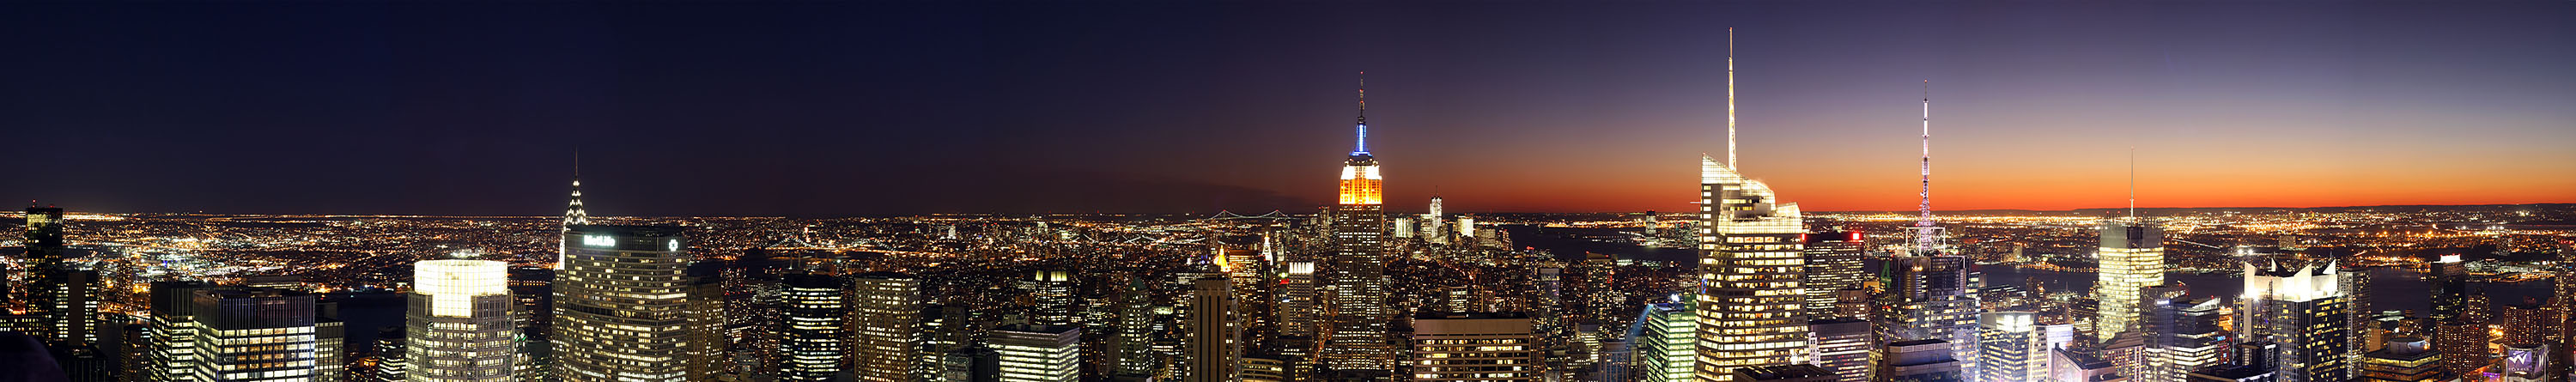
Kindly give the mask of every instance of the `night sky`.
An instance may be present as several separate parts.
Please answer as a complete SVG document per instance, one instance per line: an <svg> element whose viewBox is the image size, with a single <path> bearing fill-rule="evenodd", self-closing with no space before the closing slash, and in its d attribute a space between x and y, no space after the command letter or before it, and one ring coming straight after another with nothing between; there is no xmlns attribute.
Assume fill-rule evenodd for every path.
<svg viewBox="0 0 2576 382"><path fill-rule="evenodd" d="M330 213L559 215L577 150L593 215L833 216L946 212L1116 212L1311 211L1329 198L1341 158L1350 150L1356 73L1369 72L1371 148L1384 166L1395 211L1416 211L1437 191L1454 211L1679 211L1693 208L1698 154L1724 155L1726 27L1735 27L1742 168L1810 211L1912 209L1922 80L1932 86L1936 205L1943 209L2116 207L2125 203L2129 148L2135 147L2141 206L2303 206L2576 202L2576 1L2509 2L1671 3L1392 2L828 3L14 2L0 5L0 129L9 146L0 196L98 212Z"/></svg>

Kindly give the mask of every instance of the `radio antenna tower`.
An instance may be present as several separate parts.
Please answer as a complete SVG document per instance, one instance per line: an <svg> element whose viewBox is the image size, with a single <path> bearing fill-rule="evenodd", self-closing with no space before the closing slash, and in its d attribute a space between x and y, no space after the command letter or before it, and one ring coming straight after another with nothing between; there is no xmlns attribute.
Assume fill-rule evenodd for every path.
<svg viewBox="0 0 2576 382"><path fill-rule="evenodd" d="M1930 204L1930 179L1929 134L1928 111L1929 106L1928 95L1928 78L1924 83L1924 97L1922 101L1922 128L1921 132L1922 150L1920 169L1921 188L1919 193L1920 201L1919 211L1920 216L1914 227L1916 234L1916 251L1918 255L1930 255L1936 253L1941 229L1936 225Z"/></svg>

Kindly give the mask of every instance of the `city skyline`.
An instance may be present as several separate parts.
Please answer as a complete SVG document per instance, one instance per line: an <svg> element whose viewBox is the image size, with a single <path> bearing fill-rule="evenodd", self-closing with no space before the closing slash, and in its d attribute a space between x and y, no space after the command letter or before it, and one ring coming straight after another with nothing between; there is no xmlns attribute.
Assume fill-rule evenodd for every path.
<svg viewBox="0 0 2576 382"><path fill-rule="evenodd" d="M2576 78L2555 74L2555 64L2576 60L2576 34L2547 16L2576 5L2545 1L2470 7L2366 3L2040 5L1999 9L1870 3L1855 7L1752 4L1578 6L1500 5L1455 15L1427 5L1243 4L1143 8L814 5L692 9L670 5L612 9L571 3L512 7L259 4L204 10L240 21L210 21L181 7L104 9L72 4L22 4L30 16L0 34L50 59L7 62L0 69L48 74L14 82L0 108L35 143L19 163L58 172L53 181L0 180L12 197L106 212L157 212L520 215L561 201L533 190L563 181L574 148L589 147L590 178L619 216L834 216L942 213L1305 211L1329 201L1317 148L1345 146L1350 74L1376 72L1382 106L1375 145L1400 167L1387 187L1391 210L1408 212L1436 193L1454 210L1495 212L1688 211L1685 157L1724 152L1723 28L1742 28L1739 109L1746 166L1812 211L1903 210L1911 203L1911 113L1921 80L1944 102L1944 209L2104 209L2125 204L2122 148L2138 148L2139 204L2145 207L2275 207L2576 202L2576 152L2551 147L2574 139ZM706 10L716 33L682 35L638 26L697 17ZM1008 186L1025 182L1087 184L1076 189L1034 193ZM1161 27L1193 27L1206 35L1167 36ZM848 16L882 23L825 23L818 16ZM434 17L456 17L486 28L456 28ZM873 187L896 178L928 187ZM2387 187L2392 173L2412 174L2402 187ZM169 60L124 60L143 51Z"/></svg>

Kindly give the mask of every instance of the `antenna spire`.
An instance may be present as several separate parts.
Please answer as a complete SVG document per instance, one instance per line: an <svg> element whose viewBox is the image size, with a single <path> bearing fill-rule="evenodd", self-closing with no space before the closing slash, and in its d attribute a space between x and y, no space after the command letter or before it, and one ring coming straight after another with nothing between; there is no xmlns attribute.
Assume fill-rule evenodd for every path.
<svg viewBox="0 0 2576 382"><path fill-rule="evenodd" d="M1922 102L1921 161L1920 172L1921 182L1920 199L1920 219L1916 226L1928 227L1934 225L1934 221L1930 203L1930 198L1929 173L1930 175L1928 108L1928 80L1924 80L1924 97Z"/></svg>
<svg viewBox="0 0 2576 382"><path fill-rule="evenodd" d="M2137 218L2136 193L2135 187L2136 185L2136 163L2135 158L2136 151L2134 145L2130 149L2130 156L2129 160L2130 164L2129 189L2129 216L2134 222Z"/></svg>
<svg viewBox="0 0 2576 382"><path fill-rule="evenodd" d="M1733 57L1734 49L1734 28L1728 27L1727 85L1727 134L1727 166L1731 169L1740 169L1737 164L1736 114Z"/></svg>
<svg viewBox="0 0 2576 382"><path fill-rule="evenodd" d="M1916 255L1921 256L1933 256L1938 254L1939 242L1942 230L1936 224L1930 205L1930 188L1929 123L1928 78L1924 83L1924 97L1922 103L1922 154L1920 168L1921 183L1920 198L1920 217L1914 228L1916 232Z"/></svg>
<svg viewBox="0 0 2576 382"><path fill-rule="evenodd" d="M1365 71L1359 73L1358 106L1357 129L1357 143L1354 154L1366 154L1369 152L1366 145L1367 131L1366 119L1365 114L1366 110L1365 91Z"/></svg>

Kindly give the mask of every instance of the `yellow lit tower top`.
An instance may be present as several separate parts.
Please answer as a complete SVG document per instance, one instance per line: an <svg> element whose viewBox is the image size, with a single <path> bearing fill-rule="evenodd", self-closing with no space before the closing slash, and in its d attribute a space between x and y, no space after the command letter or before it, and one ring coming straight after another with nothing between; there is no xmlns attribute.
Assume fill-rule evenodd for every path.
<svg viewBox="0 0 2576 382"><path fill-rule="evenodd" d="M1359 114L1356 128L1357 138L1355 150L1349 156L1341 173L1338 194L1338 204L1349 205L1378 205L1383 203L1383 181L1377 164L1369 152L1366 143L1368 128L1365 118L1365 80L1363 71L1359 92Z"/></svg>

